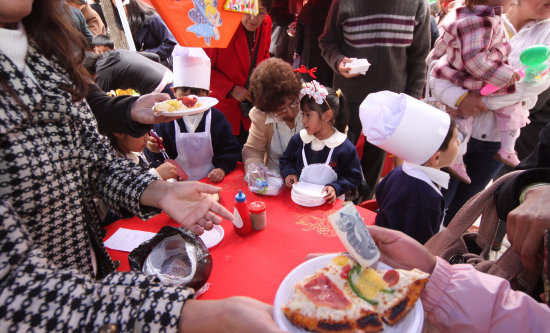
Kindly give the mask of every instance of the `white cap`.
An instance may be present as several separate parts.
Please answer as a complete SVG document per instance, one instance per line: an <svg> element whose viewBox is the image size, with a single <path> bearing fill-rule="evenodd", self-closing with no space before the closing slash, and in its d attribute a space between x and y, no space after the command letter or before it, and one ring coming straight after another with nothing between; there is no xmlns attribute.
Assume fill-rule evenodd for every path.
<svg viewBox="0 0 550 333"><path fill-rule="evenodd" d="M182 87L199 88L207 90L210 90L210 84L211 64L210 59L206 54L202 48L194 47L185 47L178 45L176 45L172 53L173 61L173 72L174 78L173 83L173 87Z"/></svg>
<svg viewBox="0 0 550 333"><path fill-rule="evenodd" d="M360 105L360 118L363 128L363 132L368 142L406 161L420 165L424 163L439 150L449 130L450 122L450 116L442 111L405 94L398 94L388 91L370 93Z"/></svg>

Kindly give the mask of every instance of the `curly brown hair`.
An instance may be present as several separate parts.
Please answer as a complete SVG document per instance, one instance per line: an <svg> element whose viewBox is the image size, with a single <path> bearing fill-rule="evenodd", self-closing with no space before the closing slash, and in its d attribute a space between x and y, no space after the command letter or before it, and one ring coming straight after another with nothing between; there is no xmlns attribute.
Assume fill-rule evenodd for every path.
<svg viewBox="0 0 550 333"><path fill-rule="evenodd" d="M254 70L251 76L249 88L253 104L259 109L265 112L269 112L277 109L285 103L284 98L287 97L292 100L298 98L301 90L301 82L299 77L293 70L290 64L278 58L269 58L260 63Z"/></svg>

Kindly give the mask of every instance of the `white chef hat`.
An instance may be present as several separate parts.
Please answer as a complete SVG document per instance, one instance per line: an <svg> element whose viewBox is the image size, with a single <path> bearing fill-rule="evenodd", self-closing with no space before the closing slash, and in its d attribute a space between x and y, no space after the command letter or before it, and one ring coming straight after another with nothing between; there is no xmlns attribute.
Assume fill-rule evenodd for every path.
<svg viewBox="0 0 550 333"><path fill-rule="evenodd" d="M172 53L173 63L173 73L174 77L173 84L174 88L179 87L202 88L200 89L210 90L210 84L211 64L210 59L206 54L202 48L194 47L185 47L178 45L176 45Z"/></svg>
<svg viewBox="0 0 550 333"><path fill-rule="evenodd" d="M424 163L438 151L448 133L450 124L450 116L444 112L405 94L397 94L388 90L369 94L360 105L360 118L363 128L363 132L368 142L406 161L420 165Z"/></svg>

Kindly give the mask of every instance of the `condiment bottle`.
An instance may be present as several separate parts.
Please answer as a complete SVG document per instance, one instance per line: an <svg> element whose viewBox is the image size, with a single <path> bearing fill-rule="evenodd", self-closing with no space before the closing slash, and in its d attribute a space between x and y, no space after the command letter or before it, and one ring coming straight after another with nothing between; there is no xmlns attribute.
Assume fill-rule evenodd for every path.
<svg viewBox="0 0 550 333"><path fill-rule="evenodd" d="M261 201L255 201L251 203L250 202L249 207L250 217L253 230L261 230L265 228L266 224L266 207L267 207L265 203Z"/></svg>
<svg viewBox="0 0 550 333"><path fill-rule="evenodd" d="M250 217L250 213L246 201L246 196L240 189L239 192L235 197L234 215L233 224L236 232L240 235L245 235L251 232L252 228Z"/></svg>

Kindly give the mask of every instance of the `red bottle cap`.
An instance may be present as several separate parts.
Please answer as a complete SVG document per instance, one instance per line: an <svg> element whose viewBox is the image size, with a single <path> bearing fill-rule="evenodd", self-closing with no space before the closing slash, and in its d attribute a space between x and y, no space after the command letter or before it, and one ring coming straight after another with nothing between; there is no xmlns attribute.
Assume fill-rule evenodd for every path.
<svg viewBox="0 0 550 333"><path fill-rule="evenodd" d="M267 207L265 203L262 201L255 201L249 204L249 209L250 213L257 214L261 213L265 211Z"/></svg>

